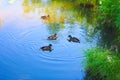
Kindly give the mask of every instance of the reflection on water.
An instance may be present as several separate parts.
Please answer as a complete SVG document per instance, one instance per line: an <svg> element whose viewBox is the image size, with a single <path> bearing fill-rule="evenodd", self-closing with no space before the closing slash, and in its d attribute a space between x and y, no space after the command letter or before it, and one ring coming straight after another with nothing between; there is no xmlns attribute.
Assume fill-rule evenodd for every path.
<svg viewBox="0 0 120 80"><path fill-rule="evenodd" d="M84 64L83 62L85 58L84 51L85 50L89 48L97 46L96 45L97 39L97 35L94 33L95 31L94 27L97 21L94 17L94 13L92 11L88 11L91 13L84 14L87 13L83 10L75 9L72 5L72 3L63 3L58 1L46 0L26 0L20 1L16 0L11 0L11 2L15 4L9 5L8 1L3 1L2 7L3 6L1 11L3 15L5 16L1 18L5 21L3 26L0 30L0 67L1 65L0 72L0 80L53 80L83 80L85 76L84 69ZM44 52L38 49L43 46L51 43L53 45L53 49L55 49L51 52ZM69 42L67 41L68 37L68 35L71 35L76 37L80 39L82 43L77 43ZM58 35L58 39L54 41L51 41L47 40L47 37L55 33L59 34ZM45 19L41 19L41 16L44 16L49 14L51 18ZM7 4L7 9L6 7Z"/></svg>
<svg viewBox="0 0 120 80"><path fill-rule="evenodd" d="M2 0L0 0L0 5L2 2Z"/></svg>
<svg viewBox="0 0 120 80"><path fill-rule="evenodd" d="M11 4L15 3L15 0L9 0L10 5Z"/></svg>
<svg viewBox="0 0 120 80"><path fill-rule="evenodd" d="M47 0L43 1L45 0L35 0L37 1L31 0L25 0L23 1L24 13L29 13L27 14L31 13L36 14L41 21L41 17L41 16L50 15L50 18L43 20L42 21L45 23L50 25L51 30L54 29L55 31L53 31L53 32L57 31L55 29L56 28L51 27L53 26L55 27L55 25L59 24L63 30L64 27L65 29L64 24L69 23L69 24L73 24L77 22L78 22L85 26L85 27L88 31L88 36L93 36L94 32L94 28L96 27L97 23L95 11L94 9L87 9L78 7L76 3L76 6L74 3L74 7L72 3L67 3L69 2L63 1L64 2L58 1L58 2L54 0L53 1Z"/></svg>
<svg viewBox="0 0 120 80"><path fill-rule="evenodd" d="M0 14L0 29L3 25L3 20Z"/></svg>
<svg viewBox="0 0 120 80"><path fill-rule="evenodd" d="M0 17L0 27L2 27L2 21Z"/></svg>

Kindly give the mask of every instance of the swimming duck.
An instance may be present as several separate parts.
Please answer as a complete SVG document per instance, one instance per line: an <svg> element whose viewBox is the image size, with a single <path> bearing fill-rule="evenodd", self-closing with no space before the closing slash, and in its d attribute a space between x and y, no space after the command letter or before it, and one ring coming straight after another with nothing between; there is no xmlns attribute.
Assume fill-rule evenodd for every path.
<svg viewBox="0 0 120 80"><path fill-rule="evenodd" d="M55 34L48 37L48 40L56 40L58 37L56 33Z"/></svg>
<svg viewBox="0 0 120 80"><path fill-rule="evenodd" d="M41 16L42 19L45 19L50 18L50 15L46 15L48 16Z"/></svg>
<svg viewBox="0 0 120 80"><path fill-rule="evenodd" d="M80 40L75 37L72 37L71 35L67 36L69 37L68 41L71 42L72 41L73 42L80 43Z"/></svg>
<svg viewBox="0 0 120 80"><path fill-rule="evenodd" d="M50 48L52 47L52 44L47 45L49 46L44 46L40 48L42 51L48 51L50 52L54 49Z"/></svg>

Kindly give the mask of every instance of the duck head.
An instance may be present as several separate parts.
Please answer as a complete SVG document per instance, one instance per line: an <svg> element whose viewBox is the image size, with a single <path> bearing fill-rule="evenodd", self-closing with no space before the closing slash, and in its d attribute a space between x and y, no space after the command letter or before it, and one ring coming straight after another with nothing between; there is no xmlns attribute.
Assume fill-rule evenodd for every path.
<svg viewBox="0 0 120 80"><path fill-rule="evenodd" d="M50 48L52 45L53 44L49 44Z"/></svg>
<svg viewBox="0 0 120 80"><path fill-rule="evenodd" d="M57 36L56 32L54 35L55 36Z"/></svg>
<svg viewBox="0 0 120 80"><path fill-rule="evenodd" d="M67 36L71 38L73 36L69 35Z"/></svg>

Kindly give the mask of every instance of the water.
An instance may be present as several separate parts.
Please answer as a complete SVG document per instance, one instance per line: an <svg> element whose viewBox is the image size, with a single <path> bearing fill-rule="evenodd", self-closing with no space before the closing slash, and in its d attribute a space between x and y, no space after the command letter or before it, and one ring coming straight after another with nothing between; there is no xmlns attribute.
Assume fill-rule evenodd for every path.
<svg viewBox="0 0 120 80"><path fill-rule="evenodd" d="M74 17L70 18L71 17L59 17L65 13L67 13L72 16L72 13L66 11L62 13L61 9L59 8L62 6L58 5L60 7L55 9L53 9L53 13L49 11L45 11L43 10L46 10L46 6L49 6L48 8L52 8L50 6L52 6L50 2L50 4L48 4L48 0L42 0L41 4L36 4L36 5L32 7L30 6L24 6L27 0L21 1L23 0L16 0L4 1L2 0L0 4L0 21L1 25L0 30L0 80L83 80L85 76L84 67L85 53L83 52L89 48L94 47L95 47L97 42L97 36L91 37L88 35L91 29L87 28L85 27L86 21L85 16L82 23L79 23L79 21L75 20ZM53 49L55 49L51 52L44 52L38 49L43 46L48 45L51 43L53 45ZM67 41L68 37L68 35L71 35L76 37L80 39L81 43L75 43L69 42ZM47 12L52 15L51 16L50 18L55 18L53 19L48 20L50 21L40 19L40 15L44 15L48 14L45 12ZM59 34L58 35L58 39L54 41L51 41L47 40L47 37L55 33ZM55 11L59 14L53 16ZM71 18L74 21L70 21ZM27 7L31 7L29 8L27 10ZM40 5L42 4L45 4L41 6ZM33 11L31 8L34 8ZM91 25L90 23L89 26Z"/></svg>

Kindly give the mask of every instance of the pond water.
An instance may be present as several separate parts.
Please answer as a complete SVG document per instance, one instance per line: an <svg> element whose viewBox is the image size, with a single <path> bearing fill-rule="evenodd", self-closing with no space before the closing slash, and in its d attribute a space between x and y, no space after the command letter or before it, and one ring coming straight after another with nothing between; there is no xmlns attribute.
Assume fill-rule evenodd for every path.
<svg viewBox="0 0 120 80"><path fill-rule="evenodd" d="M91 13L83 13L87 11L78 10L73 8L71 3L63 3L58 1L44 0L8 0L0 0L0 80L84 80L85 75L84 68L85 50L86 50L97 45L97 41L98 39L97 34L94 33L94 27L93 27L96 23L95 18L91 15L95 15ZM52 47L54 50L50 52L38 50L42 47L50 44L54 45ZM80 39L80 43L69 42L67 41L68 37L68 35L71 35L76 37ZM47 37L55 33L59 34L58 35L58 39L53 41L47 40ZM42 16L50 14L50 19L41 19L41 15Z"/></svg>

